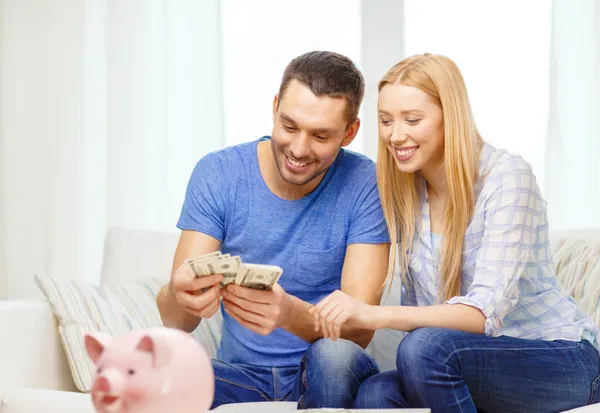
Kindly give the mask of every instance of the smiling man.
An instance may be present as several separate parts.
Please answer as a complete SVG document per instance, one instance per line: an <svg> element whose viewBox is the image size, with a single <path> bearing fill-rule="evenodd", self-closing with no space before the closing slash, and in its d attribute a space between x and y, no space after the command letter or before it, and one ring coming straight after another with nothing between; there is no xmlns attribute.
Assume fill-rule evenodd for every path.
<svg viewBox="0 0 600 413"><path fill-rule="evenodd" d="M337 288L365 303L377 304L388 267L389 239L377 190L375 164L366 157L344 149L353 141L360 127L358 113L364 92L363 75L347 57L331 52L308 52L292 60L285 70L279 90L273 101L273 129L270 136L208 154L198 162L189 181L178 225L182 232L175 256L170 281L160 292L157 301L164 325L192 332L202 320L222 309L224 318L218 357L213 362L216 379L214 407L228 403L279 400L298 401L298 408L351 408L361 382L377 372L379 367L364 350L372 338L373 331L342 328L340 340L332 341L326 325L316 330L309 309ZM278 284L268 291L259 291L232 284L222 290L219 285L222 276L195 278L183 260L216 250L240 256L243 262L281 266L284 270Z"/></svg>

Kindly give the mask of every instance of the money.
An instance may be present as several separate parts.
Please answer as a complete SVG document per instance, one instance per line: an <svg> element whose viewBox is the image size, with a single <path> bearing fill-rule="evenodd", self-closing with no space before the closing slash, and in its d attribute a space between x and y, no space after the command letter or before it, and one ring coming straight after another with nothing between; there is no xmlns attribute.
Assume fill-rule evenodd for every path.
<svg viewBox="0 0 600 413"><path fill-rule="evenodd" d="M235 283L250 288L265 290L271 289L273 286L279 279L283 271L280 267L276 266L242 263L239 268Z"/></svg>
<svg viewBox="0 0 600 413"><path fill-rule="evenodd" d="M239 256L232 256L229 254L222 254L219 250L184 261L190 266L196 277L200 277L217 274L223 274L223 279L220 285L225 286L232 283L253 289L266 290L271 289L278 280L283 272L282 268L278 266L242 263Z"/></svg>

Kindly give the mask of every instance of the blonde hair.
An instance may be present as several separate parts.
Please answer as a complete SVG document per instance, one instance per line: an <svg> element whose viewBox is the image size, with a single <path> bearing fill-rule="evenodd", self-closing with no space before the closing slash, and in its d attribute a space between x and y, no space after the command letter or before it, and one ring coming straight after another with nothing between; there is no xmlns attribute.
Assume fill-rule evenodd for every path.
<svg viewBox="0 0 600 413"><path fill-rule="evenodd" d="M483 142L474 122L464 80L456 64L445 56L429 54L410 56L396 64L383 76L378 86L379 92L386 84L401 84L419 88L432 97L443 110L444 164L448 188L448 195L444 208L443 240L441 247L440 283L439 300L448 299L460 294L462 267L462 247L465 233L473 213L475 200L474 185L478 175L478 161ZM387 277L390 282L395 270L397 254L399 257L399 266L404 281L408 274L409 258L416 229L420 227L420 187L414 173L404 173L398 170L393 156L387 149L383 140L379 139L377 166L378 188L385 218L391 238L390 258ZM398 242L401 253L398 255Z"/></svg>

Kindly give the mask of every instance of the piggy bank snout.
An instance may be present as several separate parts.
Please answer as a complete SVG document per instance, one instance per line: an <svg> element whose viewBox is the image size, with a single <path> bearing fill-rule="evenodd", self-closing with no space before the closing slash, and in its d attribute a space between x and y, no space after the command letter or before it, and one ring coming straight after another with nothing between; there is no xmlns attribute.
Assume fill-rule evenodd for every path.
<svg viewBox="0 0 600 413"><path fill-rule="evenodd" d="M104 394L116 396L121 394L123 389L124 380L120 372L115 369L108 369L101 373L96 377L94 385L94 391Z"/></svg>

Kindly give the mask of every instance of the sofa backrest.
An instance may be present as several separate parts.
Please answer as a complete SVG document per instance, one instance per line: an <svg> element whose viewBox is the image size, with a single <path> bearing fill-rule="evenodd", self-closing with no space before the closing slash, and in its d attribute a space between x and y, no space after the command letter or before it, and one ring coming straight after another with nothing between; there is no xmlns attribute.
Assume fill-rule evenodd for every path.
<svg viewBox="0 0 600 413"><path fill-rule="evenodd" d="M119 228L109 228L105 237L103 262L101 274L101 283L121 282L146 277L163 276L167 279L170 277L174 255L179 238L180 232L168 232Z"/></svg>
<svg viewBox="0 0 600 413"><path fill-rule="evenodd" d="M102 283L117 282L150 276L164 276L166 280L170 276L173 257L179 237L179 232L166 232L128 229L124 228L111 228L106 235L104 261L102 271ZM600 228L590 228L550 232L551 248L557 271L557 278L569 294L573 296L596 323L600 325L600 311L598 307L600 294ZM368 349L380 366L382 372L395 368L395 356L396 348L403 336L401 332L389 330L378 330ZM396 287L391 290L381 305L398 305L400 301L400 279L397 275L394 281ZM221 317L214 317L209 320L211 333L218 332Z"/></svg>

